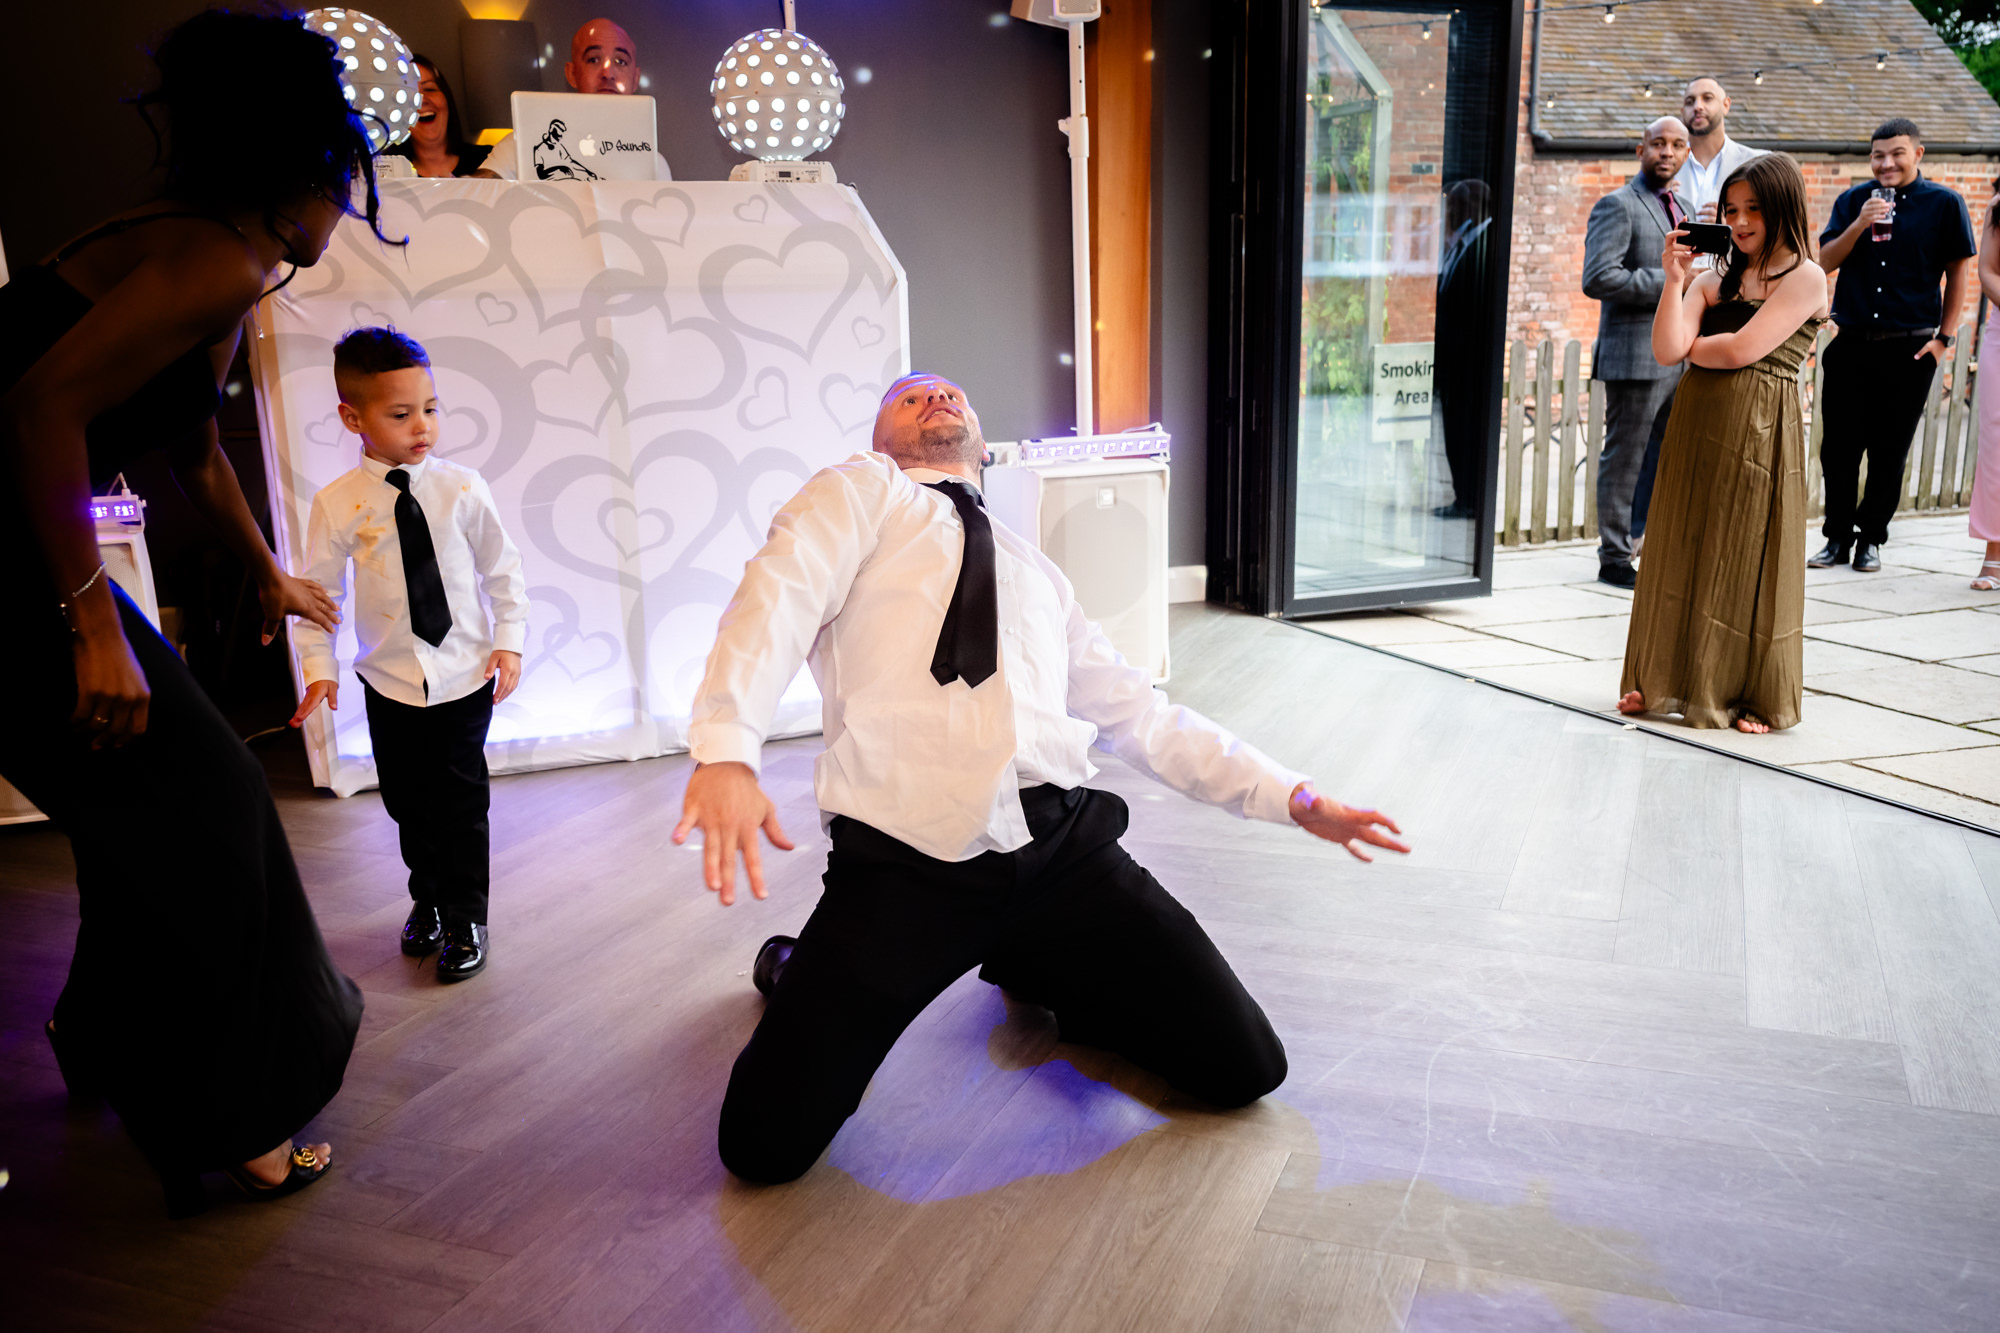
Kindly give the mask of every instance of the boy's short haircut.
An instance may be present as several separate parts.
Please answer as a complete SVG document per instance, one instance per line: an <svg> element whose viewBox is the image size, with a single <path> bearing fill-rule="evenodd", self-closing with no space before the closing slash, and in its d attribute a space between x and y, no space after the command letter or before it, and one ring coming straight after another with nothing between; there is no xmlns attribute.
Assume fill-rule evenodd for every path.
<svg viewBox="0 0 2000 1333"><path fill-rule="evenodd" d="M1871 143L1906 135L1914 145L1921 146L1923 142L1921 131L1915 122L1907 118L1897 117L1886 120L1876 128L1871 136Z"/></svg>
<svg viewBox="0 0 2000 1333"><path fill-rule="evenodd" d="M377 375L414 367L430 370L431 363L426 351L417 341L391 327L365 326L349 331L334 348L334 374L341 401L354 402L367 380Z"/></svg>

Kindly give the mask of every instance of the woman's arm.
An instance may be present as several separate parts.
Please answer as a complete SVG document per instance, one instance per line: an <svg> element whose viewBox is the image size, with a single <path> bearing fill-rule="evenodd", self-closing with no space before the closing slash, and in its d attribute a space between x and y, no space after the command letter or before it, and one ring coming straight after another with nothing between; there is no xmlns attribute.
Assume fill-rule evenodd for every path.
<svg viewBox="0 0 2000 1333"><path fill-rule="evenodd" d="M212 417L180 448L169 453L174 478L191 502L219 529L224 542L255 579L265 617L263 643L270 643L287 615L299 615L311 620L331 635L340 618L336 605L319 584L287 575L279 565L253 515L232 465L221 449L216 425ZM239 333L210 350L218 385L225 379L240 337Z"/></svg>
<svg viewBox="0 0 2000 1333"><path fill-rule="evenodd" d="M1805 260L1782 279L1776 290L1739 331L1696 338L1688 357L1693 364L1711 369L1732 370L1747 367L1773 352L1811 318L1826 308L1826 276L1817 264Z"/></svg>
<svg viewBox="0 0 2000 1333"><path fill-rule="evenodd" d="M1996 218L1995 208L2000 205L2000 193L1996 193L1993 199L1989 201L1978 254L1977 273L1982 293L1989 302L2000 305L2000 224L2000 218Z"/></svg>
<svg viewBox="0 0 2000 1333"><path fill-rule="evenodd" d="M1675 365L1685 360L1699 330L1703 313L1713 300L1718 280L1714 274L1706 272L1687 282L1693 259L1693 251L1679 241L1685 232L1677 230L1668 234L1662 258L1664 285L1656 308L1652 334L1652 352L1660 365Z"/></svg>
<svg viewBox="0 0 2000 1333"><path fill-rule="evenodd" d="M240 318L255 300L262 277L245 251L222 245L200 247L144 262L109 292L27 371L0 403L0 429L33 535L51 574L50 602L64 604L74 634L79 696L73 720L92 732L94 745L119 744L144 731L149 690L122 631L87 510L91 490L85 429L103 411L126 400L162 368Z"/></svg>

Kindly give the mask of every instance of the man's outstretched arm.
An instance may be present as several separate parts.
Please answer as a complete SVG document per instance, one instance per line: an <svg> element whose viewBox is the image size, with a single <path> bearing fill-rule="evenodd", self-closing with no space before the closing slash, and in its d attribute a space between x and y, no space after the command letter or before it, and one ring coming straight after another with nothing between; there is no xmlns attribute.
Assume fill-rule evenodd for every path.
<svg viewBox="0 0 2000 1333"><path fill-rule="evenodd" d="M1281 765L1193 710L1170 703L1152 684L1146 672L1121 660L1101 630L1085 617L1066 580L1051 563L1044 563L1064 604L1069 650L1069 711L1098 727L1097 745L1184 795L1225 809L1241 817L1276 822L1288 819L1316 837L1338 844L1359 860L1372 861L1362 844L1408 853L1395 821L1379 812L1348 807L1316 791L1309 777Z"/></svg>

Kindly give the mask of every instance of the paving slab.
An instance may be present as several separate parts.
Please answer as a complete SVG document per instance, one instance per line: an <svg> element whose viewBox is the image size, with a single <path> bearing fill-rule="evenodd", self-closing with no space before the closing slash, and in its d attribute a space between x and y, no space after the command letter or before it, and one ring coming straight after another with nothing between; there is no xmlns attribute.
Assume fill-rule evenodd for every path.
<svg viewBox="0 0 2000 1333"><path fill-rule="evenodd" d="M1827 586L1841 586L1859 582L1886 580L1918 573L1939 572L1950 573L1956 571L1963 562L1961 558L1944 548L1909 545L1898 550L1893 560L1885 552L1881 571L1871 574L1857 574L1849 567L1808 568L1805 575L1806 586L1810 591ZM1813 548L1818 549L1819 539L1814 537Z"/></svg>
<svg viewBox="0 0 2000 1333"><path fill-rule="evenodd" d="M2000 675L2000 653L1949 659L1944 664L1960 668L1989 674Z"/></svg>
<svg viewBox="0 0 2000 1333"><path fill-rule="evenodd" d="M1330 636L1369 646L1382 646L1400 649L1403 645L1474 639L1482 636L1473 629L1415 615L1392 613L1333 617L1300 622L1305 628Z"/></svg>
<svg viewBox="0 0 2000 1333"><path fill-rule="evenodd" d="M1491 627L1490 633L1545 649L1588 660L1622 660L1628 635L1629 614Z"/></svg>
<svg viewBox="0 0 2000 1333"><path fill-rule="evenodd" d="M1576 662L1580 659L1571 655L1507 639L1483 635L1478 638L1405 646L1404 655L1447 668L1478 673L1479 668ZM2000 688L2000 677L1992 677L1993 684Z"/></svg>
<svg viewBox="0 0 2000 1333"><path fill-rule="evenodd" d="M1935 664L1911 662L1889 667L1826 674L1811 677L1811 689L1949 723L1962 724L2000 718L2000 676Z"/></svg>
<svg viewBox="0 0 2000 1333"><path fill-rule="evenodd" d="M1810 595L1805 599L1803 622L1808 628L1818 625L1885 618L1895 613L1831 602Z"/></svg>
<svg viewBox="0 0 2000 1333"><path fill-rule="evenodd" d="M1660 733L1784 766L1887 756L1906 756L1924 752L1991 745L1989 735L1852 700L1809 692L1803 701L1801 723L1785 731L1754 735L1728 729L1696 729L1669 718L1645 715L1640 724Z"/></svg>
<svg viewBox="0 0 2000 1333"><path fill-rule="evenodd" d="M1824 624L1812 628L1809 636L1928 661L1989 654L2000 650L2000 624L1995 624L1995 617L1980 611L1961 609L1848 623Z"/></svg>
<svg viewBox="0 0 2000 1333"><path fill-rule="evenodd" d="M1816 675L1909 664L1912 659L1807 637L1804 646L1804 667L1809 687Z"/></svg>
<svg viewBox="0 0 2000 1333"><path fill-rule="evenodd" d="M1629 613L1628 602L1615 597L1589 589L1569 586L1540 586L1497 592L1489 598L1464 600L1413 608L1419 614L1458 625L1484 627L1571 619Z"/></svg>
<svg viewBox="0 0 2000 1333"><path fill-rule="evenodd" d="M1857 578L1814 588L1812 599L1899 615L1969 607L1983 607L1996 601L1994 593L1972 590L1970 577L1947 573L1921 573L1877 581Z"/></svg>
<svg viewBox="0 0 2000 1333"><path fill-rule="evenodd" d="M1977 748L1869 759L1863 766L1975 799L2000 805L2000 744L1989 744ZM1993 740L1991 736L1980 736L1982 740Z"/></svg>
<svg viewBox="0 0 2000 1333"><path fill-rule="evenodd" d="M1497 560L1494 572L1494 587L1496 591L1534 587L1594 583L1598 572L1598 563L1595 554L1559 550L1536 557L1526 557Z"/></svg>
<svg viewBox="0 0 2000 1333"><path fill-rule="evenodd" d="M1473 672L1481 679L1518 688L1543 697L1594 711L1614 713L1622 676L1622 660L1599 660L1486 668Z"/></svg>
<svg viewBox="0 0 2000 1333"><path fill-rule="evenodd" d="M1902 778L1857 764L1842 761L1817 764L1793 765L1795 771L1821 777L1853 790L1883 796L1920 809L1934 811L2000 832L2000 805L1982 801Z"/></svg>

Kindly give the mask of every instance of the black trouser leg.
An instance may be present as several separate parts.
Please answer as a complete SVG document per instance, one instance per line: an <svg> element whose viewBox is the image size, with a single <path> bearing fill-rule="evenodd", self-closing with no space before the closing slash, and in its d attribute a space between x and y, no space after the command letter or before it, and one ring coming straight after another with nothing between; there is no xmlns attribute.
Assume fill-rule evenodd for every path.
<svg viewBox="0 0 2000 1333"><path fill-rule="evenodd" d="M1637 500L1645 463L1656 456L1657 440L1662 433L1679 375L1661 379L1605 381L1605 431L1596 484L1596 505L1600 534L1599 565L1629 563L1633 555L1633 538L1643 531L1643 512Z"/></svg>
<svg viewBox="0 0 2000 1333"><path fill-rule="evenodd" d="M420 708L388 699L363 683L378 780L385 808L397 824L413 900L438 907L450 919L486 924L490 881L489 780L483 749L491 718L494 682L451 702Z"/></svg>
<svg viewBox="0 0 2000 1333"><path fill-rule="evenodd" d="M1635 543L1644 535L1656 478L1662 443L1670 421L1673 398L1670 392L1660 403L1654 417L1634 493L1631 511L1630 532ZM1678 386L1678 375L1673 383Z"/></svg>
<svg viewBox="0 0 2000 1333"><path fill-rule="evenodd" d="M1844 333L1827 346L1823 381L1825 426L1821 446L1821 465L1826 506L1822 532L1829 541L1844 545L1859 540L1882 544L1903 492L1904 468L1915 431L1921 418L1937 365L1932 358L1915 356L1926 340L1915 337L1871 341ZM1865 456L1869 470L1866 494L1857 505L1860 464Z"/></svg>
<svg viewBox="0 0 2000 1333"><path fill-rule="evenodd" d="M718 1144L723 1161L738 1176L763 1183L791 1180L810 1167L854 1109L875 1070L910 1020L969 967L985 961L982 977L1055 1010L1064 1039L1112 1049L1205 1101L1234 1106L1257 1099L1285 1078L1285 1057L1274 1031L1199 926L1116 842L1127 820L1123 801L1099 792L1049 793L1043 788L1028 806L1035 843L1012 854L989 854L961 864L936 861L865 825L836 819L824 894L780 979L761 1024L735 1065L722 1113Z"/></svg>

